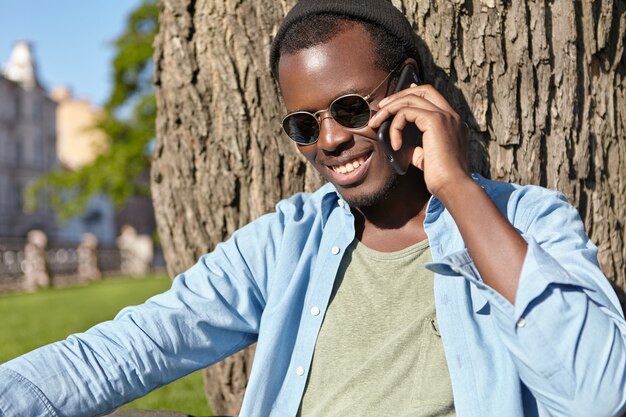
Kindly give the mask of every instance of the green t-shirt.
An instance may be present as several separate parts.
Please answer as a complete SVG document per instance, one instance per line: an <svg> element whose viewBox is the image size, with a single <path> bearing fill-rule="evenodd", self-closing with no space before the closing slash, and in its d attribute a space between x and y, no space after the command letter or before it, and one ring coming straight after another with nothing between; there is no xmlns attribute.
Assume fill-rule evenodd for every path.
<svg viewBox="0 0 626 417"><path fill-rule="evenodd" d="M355 240L344 254L327 311L317 341L308 381L299 412L303 417L388 416L455 416L449 375L442 344L437 328L434 302L433 273L423 267L431 259L428 241L424 241L398 252L386 253L375 251Z"/></svg>

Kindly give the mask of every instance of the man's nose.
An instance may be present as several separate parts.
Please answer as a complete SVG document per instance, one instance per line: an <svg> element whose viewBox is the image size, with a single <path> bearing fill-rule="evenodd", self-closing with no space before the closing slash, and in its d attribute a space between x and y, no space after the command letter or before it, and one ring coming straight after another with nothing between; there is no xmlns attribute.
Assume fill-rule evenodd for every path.
<svg viewBox="0 0 626 417"><path fill-rule="evenodd" d="M352 140L352 133L346 128L341 125L333 118L329 112L320 113L320 134L317 145L326 151L331 152L336 151L342 144Z"/></svg>

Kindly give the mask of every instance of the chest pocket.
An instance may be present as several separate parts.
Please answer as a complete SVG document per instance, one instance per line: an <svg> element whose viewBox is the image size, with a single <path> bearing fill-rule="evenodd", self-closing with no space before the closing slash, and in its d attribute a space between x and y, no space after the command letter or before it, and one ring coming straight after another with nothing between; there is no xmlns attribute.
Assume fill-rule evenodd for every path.
<svg viewBox="0 0 626 417"><path fill-rule="evenodd" d="M419 334L417 338L416 349L418 349L417 363L415 368L413 396L411 403L430 414L445 416L454 414L453 396L449 373L435 312L434 306L420 323Z"/></svg>

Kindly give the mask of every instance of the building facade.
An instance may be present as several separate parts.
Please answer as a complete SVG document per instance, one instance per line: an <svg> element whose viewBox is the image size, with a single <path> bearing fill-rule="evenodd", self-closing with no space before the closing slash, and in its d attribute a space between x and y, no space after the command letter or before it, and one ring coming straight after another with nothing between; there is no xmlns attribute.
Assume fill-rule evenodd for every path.
<svg viewBox="0 0 626 417"><path fill-rule="evenodd" d="M29 230L38 229L43 231L49 236L56 236L57 230L54 213L48 205L42 204L40 209L33 213L26 213L23 208L22 192L30 182L57 166L56 145L56 104L42 87L37 78L36 67L31 47L27 42L17 42L14 47L8 63L0 75L0 238L24 238Z"/></svg>
<svg viewBox="0 0 626 417"><path fill-rule="evenodd" d="M51 92L51 96L57 104L56 119L56 147L58 160L62 169L73 171L93 162L100 154L108 149L109 143L105 133L95 127L102 115L102 110L92 105L89 100L74 97L69 89L65 87L57 87ZM119 228L116 227L115 216L115 208L110 199L102 194L98 194L90 198L84 212L59 225L57 239L67 242L79 242L85 233L89 233L95 236L100 244L113 245Z"/></svg>
<svg viewBox="0 0 626 417"><path fill-rule="evenodd" d="M92 162L110 146L107 136L95 127L103 111L86 100L73 97L71 91L66 87L55 88L49 93L40 83L31 45L27 42L21 41L15 44L8 61L0 73L0 249L11 244L11 240L23 241L31 230L42 230L53 245L66 245L79 244L86 233L96 237L99 244L105 247L114 247L117 236L123 226L132 226L138 234L151 236L156 229L151 200L146 197L132 197L124 208L116 209L110 198L101 194L95 195L89 200L84 212L64 222L59 222L49 204L42 198L37 212L31 213L25 211L22 194L29 184L42 175L58 169L74 171Z"/></svg>

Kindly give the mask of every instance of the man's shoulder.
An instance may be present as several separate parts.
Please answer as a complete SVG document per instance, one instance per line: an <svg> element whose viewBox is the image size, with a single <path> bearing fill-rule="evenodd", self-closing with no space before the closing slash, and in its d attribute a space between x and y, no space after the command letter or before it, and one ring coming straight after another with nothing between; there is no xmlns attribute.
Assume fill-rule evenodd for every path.
<svg viewBox="0 0 626 417"><path fill-rule="evenodd" d="M548 213L566 213L570 216L577 217L577 211L571 204L563 193L559 191L532 184L524 185L487 179L479 175L474 175L475 180L487 193L502 213L506 215L510 222L517 227L524 225L528 226L528 223L544 216Z"/></svg>
<svg viewBox="0 0 626 417"><path fill-rule="evenodd" d="M329 182L313 192L300 192L296 193L291 196L280 201L276 205L276 212L281 213L291 213L291 214L307 212L314 213L321 213L323 209L323 206L328 198L336 198L337 193L335 188Z"/></svg>
<svg viewBox="0 0 626 417"><path fill-rule="evenodd" d="M332 210L333 204L338 198L336 190L331 184L326 184L313 192L298 192L278 202L275 206L275 210L267 213L252 221L234 233L238 234L247 230L251 230L255 233L260 233L260 230L267 228L278 230L283 230L287 228L296 226L309 227L314 223L318 221L324 223Z"/></svg>
<svg viewBox="0 0 626 417"><path fill-rule="evenodd" d="M261 234L262 236L268 230L279 231L283 231L287 228L295 226L309 227L317 221L324 222L332 208L332 202L338 199L335 188L331 184L327 184L312 192L299 192L278 202L275 207L275 210L267 213L251 221L234 232L233 236L237 236L243 233Z"/></svg>
<svg viewBox="0 0 626 417"><path fill-rule="evenodd" d="M513 200L521 202L525 204L532 204L554 198L559 199L564 198L563 194L559 191L543 187L538 185L528 184L524 185L517 183L488 179L478 174L473 174L474 180L485 190L492 200L503 202L510 202Z"/></svg>

